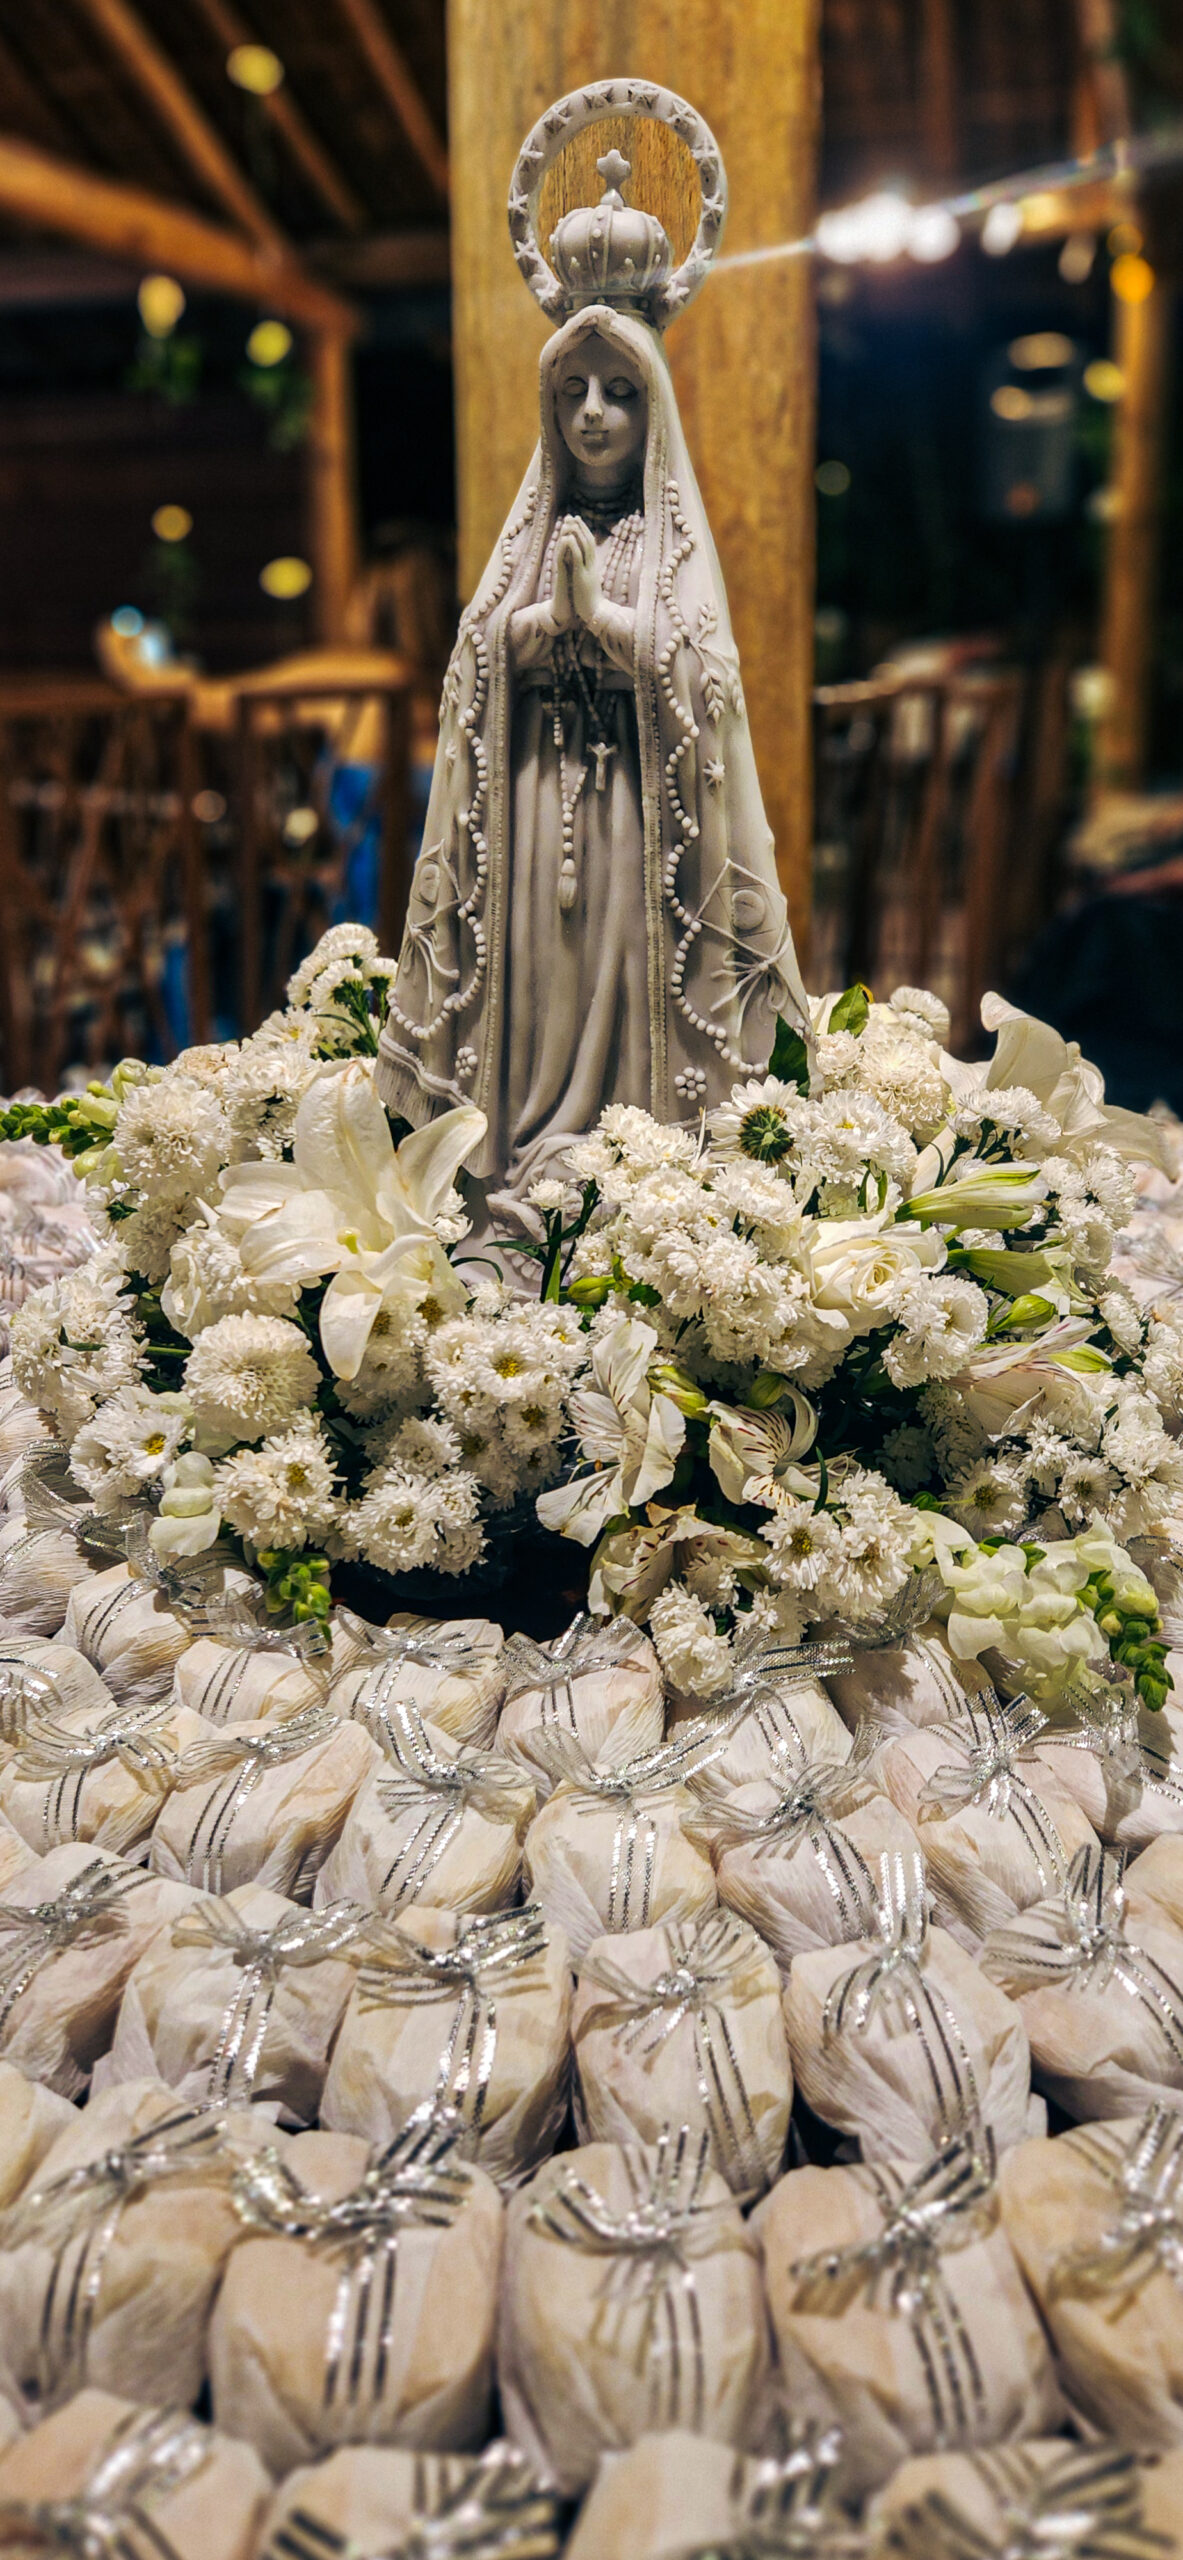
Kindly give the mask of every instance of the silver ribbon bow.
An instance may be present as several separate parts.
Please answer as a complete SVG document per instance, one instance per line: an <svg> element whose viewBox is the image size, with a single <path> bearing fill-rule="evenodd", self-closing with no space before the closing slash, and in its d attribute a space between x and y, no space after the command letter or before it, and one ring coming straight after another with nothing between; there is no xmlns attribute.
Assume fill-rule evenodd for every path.
<svg viewBox="0 0 1183 2560"><path fill-rule="evenodd" d="M358 1993L360 2007L423 2006L454 2000L456 2011L441 2055L431 2107L437 2114L442 2110L463 2128L465 2148L474 2149L483 2130L497 2049L499 1998L535 1988L548 1940L541 1910L532 1904L513 1911L460 1918L453 1946L428 1948L399 1930L371 1926L367 1940L374 1953L360 1966Z"/></svg>
<svg viewBox="0 0 1183 2560"><path fill-rule="evenodd" d="M1122 1881L1128 1852L1086 1844L1073 1858L1062 1897L1037 1904L1016 1922L991 1932L981 1956L982 1970L1005 1988L1022 1990L1050 1982L1086 1995L1104 1992L1115 1983L1139 2004L1160 2029L1174 2065L1183 2067L1183 1989L1151 1955L1126 1937L1126 1897Z"/></svg>
<svg viewBox="0 0 1183 2560"><path fill-rule="evenodd" d="M710 1817L718 1849L748 1845L757 1857L792 1858L807 1845L835 1902L844 1939L862 1937L875 1925L876 1890L869 1866L851 1841L836 1826L841 1814L869 1801L878 1791L869 1768L882 1738L869 1719L863 1718L857 1728L853 1750L845 1761L828 1756L804 1757L785 1777L782 1793L769 1806L742 1807L711 1771L691 1780Z"/></svg>
<svg viewBox="0 0 1183 2560"><path fill-rule="evenodd" d="M732 1645L732 1673L726 1690L710 1701L712 1711L725 1710L732 1704L768 1694L776 1696L783 1685L810 1673L819 1677L850 1671L853 1667L852 1649L844 1631L837 1636L803 1644L790 1644L760 1628L739 1631Z"/></svg>
<svg viewBox="0 0 1183 2560"><path fill-rule="evenodd" d="M38 1720L48 1721L65 1710L60 1681L54 1672L30 1660L25 1649L31 1638L0 1645L0 1743L10 1748L19 1744L33 1723Z"/></svg>
<svg viewBox="0 0 1183 2560"><path fill-rule="evenodd" d="M630 1619L619 1617L605 1621L580 1611L562 1635L549 1644L539 1644L520 1632L509 1636L502 1659L510 1677L503 1704L507 1705L526 1693L540 1693L542 1727L561 1726L572 1733L577 1731L573 1682L578 1678L638 1662L638 1630Z"/></svg>
<svg viewBox="0 0 1183 2560"><path fill-rule="evenodd" d="M451 2458L437 2497L429 2503L426 2490L419 2490L415 2504L422 2510L404 2532L385 2544L377 2560L558 2560L561 2542L559 2499L539 2485L524 2455L506 2443L495 2443L474 2459ZM361 2547L336 2531L308 2506L289 2510L267 2543L259 2560L369 2560Z"/></svg>
<svg viewBox="0 0 1183 2560"><path fill-rule="evenodd" d="M109 2254L126 2206L152 2186L170 2178L194 2179L223 2172L223 2126L208 2116L185 2107L25 2196L0 2219L0 2246L9 2251L31 2244L53 2252L42 2310L38 2354L38 2397L43 2409L80 2388L85 2381L87 2353Z"/></svg>
<svg viewBox="0 0 1183 2560"><path fill-rule="evenodd" d="M857 1650L897 1649L908 1643L918 1627L930 1619L946 1588L938 1568L932 1565L914 1571L898 1593L873 1616L853 1614L845 1615L840 1622L842 1631ZM920 1649L929 1658L929 1647L923 1644Z"/></svg>
<svg viewBox="0 0 1183 2560"><path fill-rule="evenodd" d="M587 1756L575 1736L553 1731L534 1744L535 1755L558 1781L565 1785L575 1815L586 1817L615 1806L617 1815L610 1862L605 1928L612 1932L643 1928L649 1923L659 1832L654 1810L683 1787L698 1743L674 1739L613 1768L603 1768Z"/></svg>
<svg viewBox="0 0 1183 2560"><path fill-rule="evenodd" d="M12 1770L18 1781L45 1785L49 1790L44 1817L46 1838L51 1847L77 1838L86 1780L92 1772L117 1760L140 1787L161 1799L172 1783L177 1765L175 1753L153 1731L169 1715L168 1701L131 1708L116 1703L86 1731L76 1734L47 1716L29 1722L26 1715L21 1733L12 1739ZM132 1803L121 1818L103 1824L103 1844L117 1850L131 1844L144 1823L143 1809Z"/></svg>
<svg viewBox="0 0 1183 2560"><path fill-rule="evenodd" d="M135 2410L120 2419L111 2438L90 2467L82 2488L67 2498L0 2501L0 2547L13 2539L69 2560L179 2560L177 2549L155 2513L157 2502L188 2480L211 2458L211 2432L183 2412Z"/></svg>
<svg viewBox="0 0 1183 2560"><path fill-rule="evenodd" d="M1100 1667L1094 1664L1081 1669L1062 1693L1063 1703L1076 1710L1076 1726L1053 1727L1047 1739L1058 1746L1087 1750L1102 1761L1119 1798L1143 1789L1159 1794L1176 1807L1183 1806L1183 1765L1170 1748L1170 1729L1164 1718L1142 1710L1129 1675L1111 1666Z"/></svg>
<svg viewBox="0 0 1183 2560"><path fill-rule="evenodd" d="M163 1596L171 1613L196 1632L203 1631L211 1595L222 1588L227 1563L233 1560L225 1545L216 1544L200 1554L170 1562L158 1556L150 1541L149 1531L154 1514L147 1506L138 1506L122 1524L122 1547L135 1587Z"/></svg>
<svg viewBox="0 0 1183 2560"><path fill-rule="evenodd" d="M716 2160L735 2191L750 2197L768 2185L751 2103L727 2012L735 2000L735 1975L763 1950L756 1933L733 1913L720 1908L689 1922L665 1924L671 1964L649 1983L637 1982L607 1955L584 1957L579 1971L609 1994L607 2013L598 2006L587 2015L588 2026L602 2026L622 2017L621 2043L650 2060L686 2026L691 2030L698 2093Z"/></svg>
<svg viewBox="0 0 1183 2560"><path fill-rule="evenodd" d="M455 1758L444 1758L431 1747L420 1708L411 1702L389 1701L365 1715L367 1727L377 1722L379 1735L392 1764L391 1774L378 1781L377 1794L382 1810L393 1822L410 1826L378 1888L388 1907L414 1900L461 1828L465 1812L470 1806L492 1824L516 1825L522 1820L524 1774L504 1757L461 1749Z"/></svg>
<svg viewBox="0 0 1183 2560"><path fill-rule="evenodd" d="M859 2300L909 2322L928 2390L936 2446L945 2447L973 2441L986 2416L986 2400L978 2357L959 2306L945 2278L941 2259L984 2235L993 2204L994 2150L991 2133L982 2130L950 2140L908 2181L901 2171L869 2164L854 2174L874 2186L883 2226L874 2237L798 2261L791 2271L800 2285L795 2307L804 2312L815 2306L828 2315Z"/></svg>
<svg viewBox="0 0 1183 2560"><path fill-rule="evenodd" d="M369 1916L356 1904L341 1901L315 1913L299 1909L270 1930L253 1929L228 1902L208 1898L173 1924L172 1945L224 1951L240 1971L241 1979L223 2014L209 2068L206 2105L219 2108L252 2098L279 1979L286 1967L304 1968L336 1958L357 1942Z"/></svg>
<svg viewBox="0 0 1183 2560"><path fill-rule="evenodd" d="M917 2036L936 2107L941 2137L946 2140L976 2124L980 2115L980 2096L969 2052L959 2022L947 2001L934 1988L923 1969L930 1922L923 1858L917 1852L884 1854L880 1861L880 1892L875 1917L876 1949L833 1982L823 2007L822 2030L825 2040L849 2031L862 2034L880 2012Z"/></svg>
<svg viewBox="0 0 1183 2560"><path fill-rule="evenodd" d="M307 2192L274 2149L245 2162L235 2175L233 2197L240 2219L255 2235L284 2237L344 2259L325 2338L322 2402L325 2424L335 2442L365 2441L387 2385L393 2350L399 2240L407 2228L447 2229L466 2204L472 2175L456 2156L457 2123L420 2109L392 2144L367 2169L358 2186L333 2203Z"/></svg>
<svg viewBox="0 0 1183 2560"><path fill-rule="evenodd" d="M70 1445L62 1439L35 1442L21 1451L10 1463L0 1480L0 1513L6 1511L14 1493L19 1497L29 1529L74 1532L88 1497L72 1477L69 1469Z"/></svg>
<svg viewBox="0 0 1183 2560"><path fill-rule="evenodd" d="M734 2494L735 2520L733 2526L707 2543L696 2542L671 2556L671 2560L866 2560L867 2536L838 2506L832 2495L832 2473L841 2451L841 2432L837 2428L822 2436L812 2433L783 2460L766 2459L748 2467L747 2483Z"/></svg>
<svg viewBox="0 0 1183 2560"><path fill-rule="evenodd" d="M653 2154L631 2149L624 2154L633 2196L623 2211L613 2208L575 2166L565 2167L556 2186L529 2210L529 2225L555 2241L606 2261L599 2294L603 2319L613 2321L617 2354L626 2354L631 2329L631 2365L647 2404L647 2425L658 2428L686 2427L701 2432L705 2415L705 2349L695 2263L721 2249L752 2246L731 2202L711 2204L702 2194L709 2172L709 2136L694 2137L684 2128L664 2130Z"/></svg>
<svg viewBox="0 0 1183 2560"><path fill-rule="evenodd" d="M1160 2103L1148 2110L1118 2158L1102 2154L1104 2168L1118 2194L1119 2208L1116 2219L1093 2248L1064 2254L1053 2274L1055 2292L1103 2292L1127 2281L1131 2291L1149 2274L1161 2269L1183 2290L1183 2118L1172 2108Z"/></svg>
<svg viewBox="0 0 1183 2560"><path fill-rule="evenodd" d="M338 1727L340 1720L325 1703L312 1703L284 1722L259 1735L240 1727L229 1727L214 1740L193 1745L175 1763L175 1781L181 1788L209 1779L214 1782L197 1815L185 1851L185 1872L188 1882L213 1895L222 1895L225 1858L235 1821L269 1770L318 1749ZM216 1781L224 1774L226 1783L219 1788Z"/></svg>
<svg viewBox="0 0 1183 2560"><path fill-rule="evenodd" d="M1062 1843L1044 1803L1021 1771L1020 1762L1031 1757L1049 1719L1021 1695L1004 1706L992 1690L966 1695L957 1717L930 1728L957 1746L962 1760L938 1765L920 1802L920 1810L947 1817L972 1804L1000 1821L1012 1820L1032 1860L1045 1897L1063 1886L1066 1870Z"/></svg>
<svg viewBox="0 0 1183 2560"><path fill-rule="evenodd" d="M204 1599L195 1596L189 1610L189 1622L197 1635L204 1636L240 1654L287 1653L295 1657L304 1668L326 1678L331 1652L331 1639L321 1620L311 1619L288 1625L267 1617L261 1587L248 1592L223 1589L211 1590ZM206 1705L201 1711L213 1721L219 1720ZM241 1665L237 1676L240 1683L246 1665ZM229 1698L220 1710L224 1716L230 1703Z"/></svg>
<svg viewBox="0 0 1183 2560"><path fill-rule="evenodd" d="M474 1676L488 1669L496 1656L489 1638L481 1640L461 1631L452 1631L424 1617L401 1629L375 1625L345 1607L337 1607L334 1623L355 1649L347 1668L351 1671L367 1659L386 1675L376 1680L369 1700L360 1711L367 1716L371 1707L380 1707L397 1689L400 1670L408 1663L455 1675Z"/></svg>
<svg viewBox="0 0 1183 2560"><path fill-rule="evenodd" d="M75 1876L56 1899L31 1906L0 1903L0 2036L6 2030L14 2007L33 1980L42 1962L65 1948L119 1932L127 1923L121 1905L126 1894L149 1881L143 1873L112 1868L95 1858Z"/></svg>
<svg viewBox="0 0 1183 2560"><path fill-rule="evenodd" d="M1134 2456L1108 2444L1090 2448L1068 2443L1045 2465L1037 2464L1021 2445L971 2457L973 2468L1000 2511L1000 2528L991 2532L937 2489L906 2507L889 2524L882 2548L894 2560L1166 2560L1172 2542L1144 2524L1140 2468Z"/></svg>

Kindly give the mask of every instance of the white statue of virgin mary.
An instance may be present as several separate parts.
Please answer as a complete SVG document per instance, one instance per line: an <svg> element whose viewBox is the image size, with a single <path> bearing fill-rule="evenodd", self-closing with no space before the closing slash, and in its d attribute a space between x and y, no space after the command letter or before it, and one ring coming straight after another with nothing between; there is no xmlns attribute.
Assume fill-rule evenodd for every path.
<svg viewBox="0 0 1183 2560"><path fill-rule="evenodd" d="M487 1135L471 1169L504 1204L561 1167L565 1146L613 1102L639 1105L664 1121L692 1122L745 1072L768 1062L778 1013L807 1029L806 1008L757 778L720 569L687 448L656 322L687 298L711 254L699 248L677 278L661 225L622 203L628 165L614 152L598 164L608 184L601 206L565 216L550 242L556 274L541 261L522 215L524 184L510 198L519 258L546 308L572 313L542 353L540 441L490 565L462 621L444 687L433 787L377 1076L386 1104L414 1124L466 1101L487 1114ZM717 180L703 207L721 206L722 173L711 137L695 117L696 157ZM574 103L619 112L626 84L603 84ZM545 153L546 118L519 163L518 180L528 179Z"/></svg>

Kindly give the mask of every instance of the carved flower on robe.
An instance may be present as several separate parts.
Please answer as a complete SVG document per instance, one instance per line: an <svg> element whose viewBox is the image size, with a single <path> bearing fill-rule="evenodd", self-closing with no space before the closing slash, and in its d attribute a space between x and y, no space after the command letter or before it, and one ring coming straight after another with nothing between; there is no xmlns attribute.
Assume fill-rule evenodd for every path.
<svg viewBox="0 0 1183 2560"><path fill-rule="evenodd" d="M433 1221L445 1213L456 1172L486 1129L485 1115L470 1105L451 1110L405 1138L397 1150L367 1062L355 1061L312 1087L297 1111L293 1161L231 1167L225 1175L219 1222L236 1244L244 1269L259 1280L285 1281L299 1287L331 1274L318 1319L323 1352L335 1375L355 1379L380 1310L409 1315L433 1301L437 1317L459 1312L467 1294L444 1253Z"/></svg>

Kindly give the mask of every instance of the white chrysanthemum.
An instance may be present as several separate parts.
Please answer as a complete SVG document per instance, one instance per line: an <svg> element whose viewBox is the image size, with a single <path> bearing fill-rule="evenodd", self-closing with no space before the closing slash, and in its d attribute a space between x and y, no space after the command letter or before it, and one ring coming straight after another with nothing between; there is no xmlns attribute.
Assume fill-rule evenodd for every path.
<svg viewBox="0 0 1183 2560"><path fill-rule="evenodd" d="M1143 1329L1141 1314L1133 1294L1123 1283L1113 1280L1098 1300L1098 1311L1118 1347L1128 1353L1136 1353L1142 1345Z"/></svg>
<svg viewBox="0 0 1183 2560"><path fill-rule="evenodd" d="M853 1469L843 1482L839 1498L843 1514L841 1559L833 1580L836 1587L834 1606L853 1615L873 1614L901 1591L910 1573L915 1516L875 1470Z"/></svg>
<svg viewBox="0 0 1183 2560"><path fill-rule="evenodd" d="M321 1373L304 1335L296 1325L280 1318L245 1314L225 1316L201 1331L186 1364L184 1383L201 1437L210 1443L226 1446L241 1439L252 1443L291 1424L316 1395Z"/></svg>
<svg viewBox="0 0 1183 2560"><path fill-rule="evenodd" d="M294 1310L298 1293L294 1285L285 1281L260 1280L245 1272L236 1246L217 1226L199 1218L174 1244L160 1302L167 1321L189 1340L223 1316L250 1313L286 1316Z"/></svg>
<svg viewBox="0 0 1183 2560"><path fill-rule="evenodd" d="M651 1602L648 1627L667 1678L676 1690L708 1698L726 1688L732 1675L732 1653L727 1637L720 1634L707 1607L680 1583L671 1581Z"/></svg>
<svg viewBox="0 0 1183 2560"><path fill-rule="evenodd" d="M278 1159L293 1141L298 1105L313 1083L326 1072L326 1062L317 1058L305 1042L261 1034L244 1044L225 1074L223 1099L236 1156L249 1152L267 1159Z"/></svg>
<svg viewBox="0 0 1183 2560"><path fill-rule="evenodd" d="M951 1030L951 1019L948 1006L930 990L904 985L893 990L889 1001L893 1010L925 1035L943 1045L947 1045Z"/></svg>
<svg viewBox="0 0 1183 2560"><path fill-rule="evenodd" d="M70 1454L71 1473L92 1497L99 1512L116 1508L120 1502L134 1498L144 1485L158 1481L176 1457L189 1431L190 1415L185 1398L170 1393L158 1397L143 1387L125 1387L117 1396L102 1404L74 1437Z"/></svg>
<svg viewBox="0 0 1183 2560"><path fill-rule="evenodd" d="M289 1005L300 1009L307 1005L325 974L341 961L356 963L361 975L368 975L368 965L379 957L377 938L369 928L354 923L343 923L329 928L309 955L302 961L289 980L286 992Z"/></svg>
<svg viewBox="0 0 1183 2560"><path fill-rule="evenodd" d="M977 1284L952 1273L906 1279L894 1296L893 1311L902 1329L887 1344L883 1362L894 1383L901 1388L917 1386L930 1380L953 1377L984 1338L989 1314L989 1300Z"/></svg>
<svg viewBox="0 0 1183 2560"><path fill-rule="evenodd" d="M893 1487L904 1496L914 1493L929 1482L935 1462L934 1442L930 1431L921 1424L905 1424L888 1433L877 1453L880 1465Z"/></svg>
<svg viewBox="0 0 1183 2560"><path fill-rule="evenodd" d="M451 1423L436 1416L414 1414L381 1436L380 1452L382 1464L434 1478L459 1465L462 1454L459 1434Z"/></svg>
<svg viewBox="0 0 1183 2560"><path fill-rule="evenodd" d="M337 1497L334 1466L319 1426L310 1416L287 1431L268 1436L257 1449L244 1450L224 1460L215 1472L216 1497L223 1515L239 1533L257 1548L297 1549L328 1536L342 1509Z"/></svg>
<svg viewBox="0 0 1183 2560"><path fill-rule="evenodd" d="M602 1114L599 1126L603 1136L631 1170L638 1174L664 1164L691 1164L697 1153L698 1141L695 1133L658 1122L638 1106L615 1104L607 1107Z"/></svg>
<svg viewBox="0 0 1183 2560"><path fill-rule="evenodd" d="M795 1503L785 1502L772 1522L762 1524L760 1534L770 1549L768 1575L776 1588L812 1598L824 1593L832 1596L838 1586L842 1553L842 1530L834 1515L804 1500ZM818 1598L818 1615L825 1613L826 1599Z"/></svg>
<svg viewBox="0 0 1183 2560"><path fill-rule="evenodd" d="M794 1115L802 1099L797 1087L772 1076L751 1079L733 1086L727 1102L716 1107L707 1117L707 1126L714 1151L723 1158L742 1156L759 1163L773 1165L791 1153L794 1142Z"/></svg>
<svg viewBox="0 0 1183 2560"><path fill-rule="evenodd" d="M1097 1516L1108 1517L1115 1499L1121 1495L1120 1479L1101 1455L1070 1451L1059 1475L1056 1491L1056 1507L1070 1529L1086 1528Z"/></svg>
<svg viewBox="0 0 1183 2560"><path fill-rule="evenodd" d="M985 1452L987 1441L985 1432L956 1389L936 1381L922 1390L919 1402L924 1424L932 1435L940 1474L945 1482L963 1473Z"/></svg>
<svg viewBox="0 0 1183 2560"><path fill-rule="evenodd" d="M1082 1170L1088 1191L1115 1229L1125 1225L1134 1212L1137 1199L1137 1187L1134 1169L1111 1149L1102 1146L1092 1149L1083 1159Z"/></svg>
<svg viewBox="0 0 1183 2560"><path fill-rule="evenodd" d="M165 1191L157 1195L148 1194L130 1216L118 1221L112 1232L127 1273L134 1273L154 1287L167 1280L173 1249L193 1212L192 1196Z"/></svg>
<svg viewBox="0 0 1183 2560"><path fill-rule="evenodd" d="M1012 1088L978 1089L972 1102L955 1113L951 1124L957 1133L976 1141L983 1123L991 1123L1001 1133L1014 1138L1019 1153L1037 1155L1056 1146L1060 1135L1059 1123L1026 1087L1017 1086Z"/></svg>
<svg viewBox="0 0 1183 2560"><path fill-rule="evenodd" d="M10 1341L14 1379L24 1395L54 1419L63 1437L71 1440L100 1404L138 1381L145 1359L142 1339L132 1319L130 1302L119 1294L125 1278L115 1249L109 1247L32 1295L11 1316Z"/></svg>
<svg viewBox="0 0 1183 2560"><path fill-rule="evenodd" d="M947 1509L978 1540L988 1536L1015 1537L1025 1524L1028 1510L1027 1470L1013 1458L982 1459L948 1489Z"/></svg>
<svg viewBox="0 0 1183 2560"><path fill-rule="evenodd" d="M230 1152L230 1131L215 1090L170 1068L157 1080L133 1086L120 1107L113 1140L128 1184L150 1196L166 1191L183 1197L211 1189Z"/></svg>
<svg viewBox="0 0 1183 2560"><path fill-rule="evenodd" d="M1156 1306L1151 1310L1145 1351L1141 1365L1145 1386L1158 1404L1170 1429L1177 1430L1183 1413L1183 1310L1168 1302Z"/></svg>
<svg viewBox="0 0 1183 2560"><path fill-rule="evenodd" d="M429 1477L409 1467L389 1467L372 1479L361 1501L349 1507L339 1523L338 1538L344 1552L394 1575L429 1567L454 1572L467 1570L484 1549L479 1519L479 1488L473 1475L460 1466Z"/></svg>
<svg viewBox="0 0 1183 2560"><path fill-rule="evenodd" d="M798 1099L791 1116L795 1142L794 1177L800 1191L822 1182L857 1183L865 1171L886 1174L906 1187L911 1181L918 1153L910 1136L872 1094L858 1089L840 1089L807 1101Z"/></svg>

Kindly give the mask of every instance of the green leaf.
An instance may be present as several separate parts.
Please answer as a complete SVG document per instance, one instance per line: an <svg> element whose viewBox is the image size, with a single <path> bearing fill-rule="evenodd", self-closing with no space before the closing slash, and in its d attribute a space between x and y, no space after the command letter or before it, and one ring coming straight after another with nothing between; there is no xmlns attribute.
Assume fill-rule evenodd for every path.
<svg viewBox="0 0 1183 2560"><path fill-rule="evenodd" d="M861 1035L867 1023L873 993L863 982L855 982L838 999L831 1012L827 1027L830 1032L849 1031L856 1037Z"/></svg>
<svg viewBox="0 0 1183 2560"><path fill-rule="evenodd" d="M778 1016L775 1040L769 1066L769 1074L784 1082L795 1084L802 1094L808 1096L810 1089L810 1076L807 1046L803 1038L784 1018Z"/></svg>

